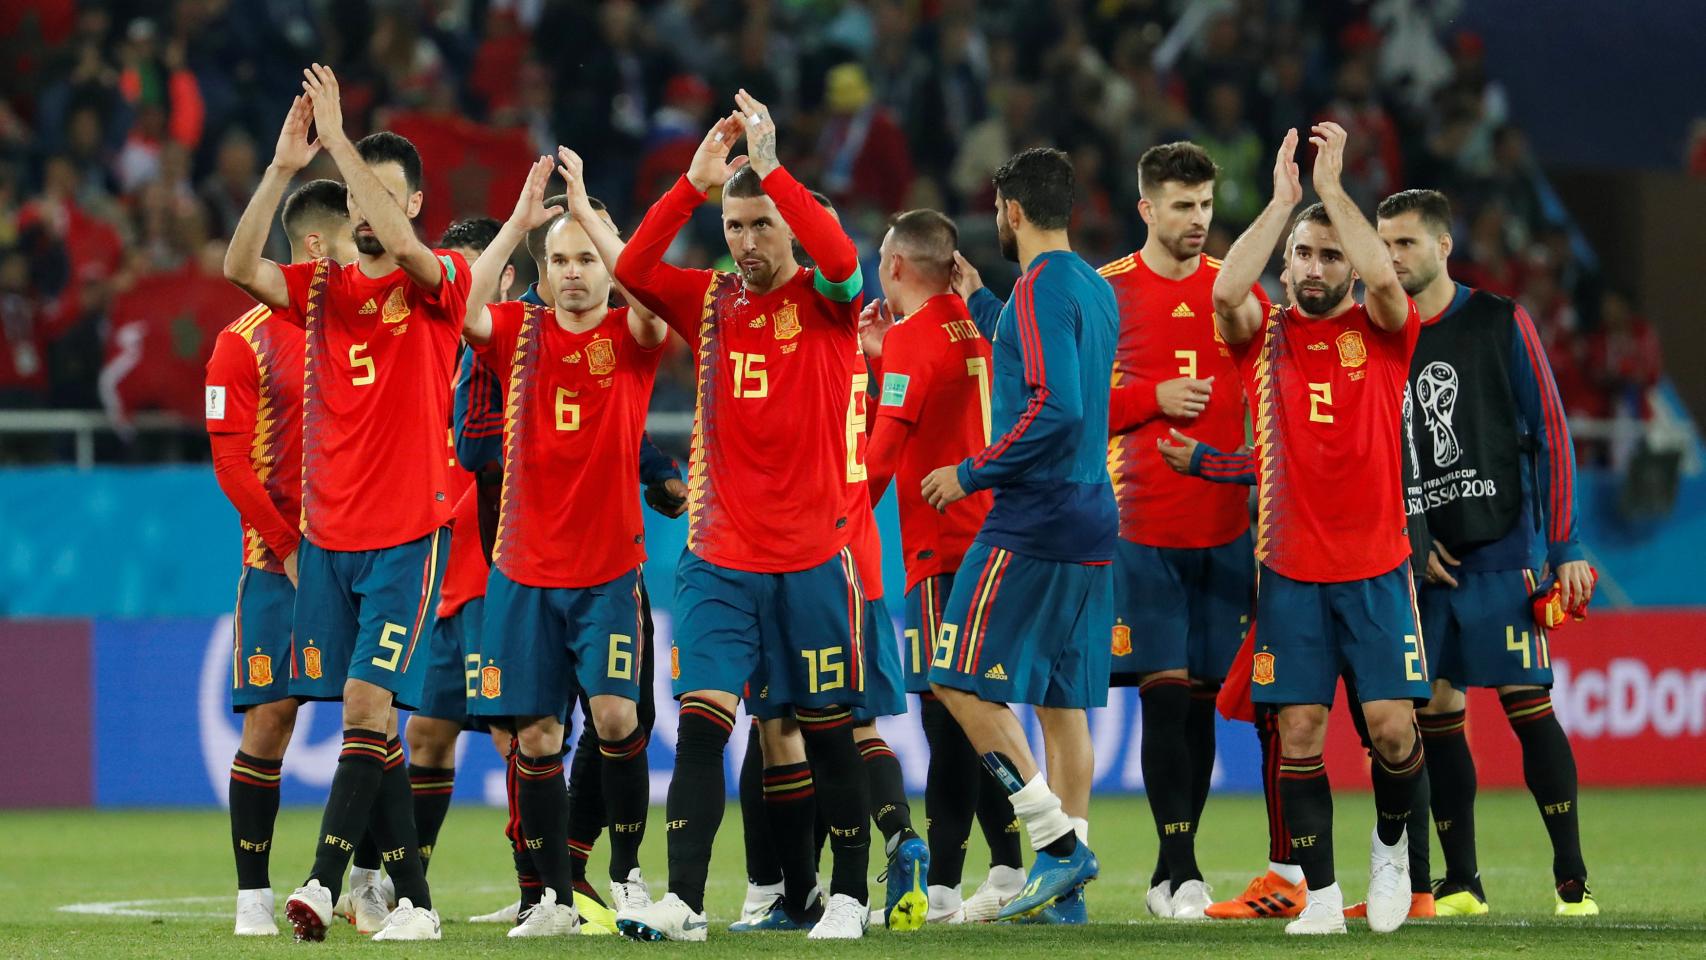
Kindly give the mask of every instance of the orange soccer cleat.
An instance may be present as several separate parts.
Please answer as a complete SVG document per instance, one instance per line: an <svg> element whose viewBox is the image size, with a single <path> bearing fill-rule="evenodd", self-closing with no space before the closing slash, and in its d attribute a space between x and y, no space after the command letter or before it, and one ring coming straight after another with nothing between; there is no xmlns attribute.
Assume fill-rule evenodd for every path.
<svg viewBox="0 0 1706 960"><path fill-rule="evenodd" d="M1408 919L1430 919L1436 916L1434 895L1430 893L1419 893L1413 892L1410 909L1408 915ZM1360 902L1346 908L1343 915L1348 919L1366 919L1367 913L1367 902Z"/></svg>
<svg viewBox="0 0 1706 960"><path fill-rule="evenodd" d="M1303 909L1307 901L1306 883L1293 884L1270 870L1262 876L1253 879L1238 897L1213 904L1206 909L1204 916L1215 919L1280 919L1297 917Z"/></svg>

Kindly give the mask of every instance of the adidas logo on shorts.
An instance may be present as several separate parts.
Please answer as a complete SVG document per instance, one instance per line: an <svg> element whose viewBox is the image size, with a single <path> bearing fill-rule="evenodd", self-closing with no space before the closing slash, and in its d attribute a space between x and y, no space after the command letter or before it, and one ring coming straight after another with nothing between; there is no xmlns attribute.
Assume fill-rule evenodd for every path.
<svg viewBox="0 0 1706 960"><path fill-rule="evenodd" d="M1009 679L1002 664L998 663L983 674L985 679L1005 681Z"/></svg>

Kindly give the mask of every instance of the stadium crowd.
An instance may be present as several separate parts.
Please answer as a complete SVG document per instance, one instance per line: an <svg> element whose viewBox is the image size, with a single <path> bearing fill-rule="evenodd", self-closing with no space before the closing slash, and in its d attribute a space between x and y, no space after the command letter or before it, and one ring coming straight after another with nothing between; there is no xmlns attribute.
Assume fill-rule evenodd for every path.
<svg viewBox="0 0 1706 960"><path fill-rule="evenodd" d="M1286 128L1331 118L1351 131L1346 186L1363 207L1408 184L1445 189L1459 213L1454 273L1481 289L1517 297L1534 316L1571 415L1645 417L1644 394L1663 373L1658 338L1631 298L1603 281L1538 181L1537 167L1476 36L1450 27L1451 3L1127 0L1122 2L699 0L444 0L236 3L232 0L32 1L6 5L0 109L0 408L106 409L117 417L148 408L198 415L200 373L217 331L246 305L218 271L226 240L260 176L277 118L253 105L278 103L298 88L300 63L322 58L342 72L351 134L395 129L419 143L429 174L423 226L433 241L454 217L507 210L514 175L527 160L565 140L587 158L593 190L627 229L684 165L713 114L741 84L772 105L793 131L783 161L830 197L868 260L892 212L932 206L962 219L966 248L993 279L1007 274L995 256L989 174L1016 150L1047 143L1070 151L1082 190L1072 235L1089 262L1102 264L1141 243L1134 165L1147 145L1183 138L1205 145L1221 165L1209 252L1220 256L1263 203L1267 158ZM699 216L675 249L679 263L709 266L722 250L715 217ZM692 368L679 350L661 370L654 409L690 409ZM337 176L323 155L304 176ZM284 257L284 235L275 230L268 252Z"/></svg>

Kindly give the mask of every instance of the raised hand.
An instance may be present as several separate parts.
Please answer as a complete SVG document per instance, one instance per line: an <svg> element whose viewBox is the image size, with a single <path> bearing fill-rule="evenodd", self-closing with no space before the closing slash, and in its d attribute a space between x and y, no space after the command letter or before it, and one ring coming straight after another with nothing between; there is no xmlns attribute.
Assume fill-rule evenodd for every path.
<svg viewBox="0 0 1706 960"><path fill-rule="evenodd" d="M980 273L960 252L954 251L951 274L951 287L954 293L967 301L978 290L983 288Z"/></svg>
<svg viewBox="0 0 1706 960"><path fill-rule="evenodd" d="M304 70L303 88L312 102L313 116L319 139L329 142L344 137L339 85L331 68L316 63Z"/></svg>
<svg viewBox="0 0 1706 960"><path fill-rule="evenodd" d="M584 163L577 153L566 147L559 145L557 155L558 160L557 171L566 183L567 211L571 217L578 220L597 215L590 202L590 198L585 186Z"/></svg>
<svg viewBox="0 0 1706 960"><path fill-rule="evenodd" d="M884 338L897 321L887 299L872 300L861 311L858 322L858 333L863 354L870 358L881 358Z"/></svg>
<svg viewBox="0 0 1706 960"><path fill-rule="evenodd" d="M310 140L309 131L314 119L313 106L307 97L300 95L294 98L291 108L284 121L275 149L272 165L284 173L293 174L307 165L319 153L320 145L318 139Z"/></svg>
<svg viewBox="0 0 1706 960"><path fill-rule="evenodd" d="M1342 190L1341 181L1344 165L1344 156L1347 133L1341 126L1331 121L1312 126L1310 141L1317 149L1312 175L1313 183L1317 193L1324 196Z"/></svg>
<svg viewBox="0 0 1706 960"><path fill-rule="evenodd" d="M733 146L742 137L742 121L732 113L717 122L705 136L693 157L686 175L691 184L699 191L706 192L715 187L721 187L748 159L743 156L728 159Z"/></svg>
<svg viewBox="0 0 1706 960"><path fill-rule="evenodd" d="M1298 144L1298 134L1295 128L1290 128L1277 153L1273 173L1274 201L1294 206L1302 201L1302 191L1300 169L1295 157Z"/></svg>
<svg viewBox="0 0 1706 960"><path fill-rule="evenodd" d="M531 166L508 222L524 233L540 227L556 216L564 212L562 206L544 207L545 188L554 167L550 157L541 155Z"/></svg>
<svg viewBox="0 0 1706 960"><path fill-rule="evenodd" d="M776 144L776 127L769 108L752 96L744 88L738 91L735 98L741 123L744 129L753 168L762 178L780 166Z"/></svg>

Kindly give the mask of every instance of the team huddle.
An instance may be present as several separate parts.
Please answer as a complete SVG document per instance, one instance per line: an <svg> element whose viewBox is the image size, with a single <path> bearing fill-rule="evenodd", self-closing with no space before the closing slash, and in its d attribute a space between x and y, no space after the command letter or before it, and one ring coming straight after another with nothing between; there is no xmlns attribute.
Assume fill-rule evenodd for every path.
<svg viewBox="0 0 1706 960"><path fill-rule="evenodd" d="M1110 684L1140 688L1143 774L1159 845L1146 906L1163 919L1288 918L1287 933L1344 933L1348 916L1386 933L1412 917L1486 914L1474 844L1475 771L1464 733L1466 687L1497 688L1553 848L1557 914L1595 915L1578 840L1574 758L1551 707L1547 630L1582 612L1594 587L1575 532L1573 460L1558 395L1532 322L1518 305L1450 280L1451 210L1440 193L1411 189L1383 200L1371 225L1339 183L1347 134L1330 122L1312 127L1314 204L1304 209L1296 130L1277 149L1273 199L1220 262L1204 254L1217 167L1194 143L1156 145L1138 164L1145 246L1097 271L1070 249L1074 170L1060 150L1025 149L995 172L997 239L1023 273L1004 303L960 254L954 221L930 209L898 214L881 243L878 300L832 205L782 166L769 109L744 92L702 140L687 170L624 241L569 148L530 166L509 220L460 220L431 248L412 229L422 205L420 154L396 133L347 138L333 71L313 65L227 251L225 275L259 303L220 334L207 368L206 413L217 477L244 525L233 646L232 701L244 728L229 780L239 935L277 935L269 862L283 759L302 700L341 701L345 731L309 874L283 907L297 940L322 940L338 915L379 941L440 939L427 872L452 793L457 736L486 730L506 765L517 901L474 922L505 923L512 938L619 933L638 940L706 940L708 863L725 808L725 752L743 703L752 728L739 776L748 892L732 931L807 931L812 940L964 922L1088 923L1086 885L1100 874L1088 823L1093 757L1086 711L1105 706ZM1193 850L1212 777L1216 712L1255 723L1263 749L1271 862L1239 896L1215 903ZM1370 759L1376 811L1367 902L1346 906L1334 873L1331 794L1322 757L1328 713L1342 680ZM654 670L667 669L679 710L666 812L667 893L655 898L643 872ZM644 434L653 381L672 330L695 363L695 415L686 474ZM687 524L666 661L653 646L642 505ZM930 752L923 833L915 829L899 763L875 722L907 711L916 693ZM683 269L664 261L677 233L716 196L733 271ZM885 598L874 504L895 486L907 585L899 638ZM975 820L992 854L988 877L964 896L965 845ZM1046 774L1009 704L1034 706L1046 748ZM512 254L525 243L540 280L514 300ZM322 149L344 178L287 187ZM280 202L292 263L261 255ZM586 876L590 851L609 835L608 896ZM1259 278L1282 245L1284 301L1272 302ZM1430 883L1429 809L1447 865ZM881 841L882 900L868 893L873 843ZM585 717L570 755L571 710Z"/></svg>

